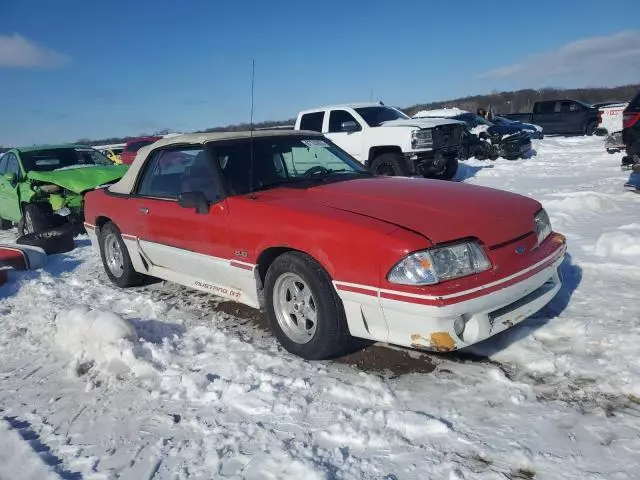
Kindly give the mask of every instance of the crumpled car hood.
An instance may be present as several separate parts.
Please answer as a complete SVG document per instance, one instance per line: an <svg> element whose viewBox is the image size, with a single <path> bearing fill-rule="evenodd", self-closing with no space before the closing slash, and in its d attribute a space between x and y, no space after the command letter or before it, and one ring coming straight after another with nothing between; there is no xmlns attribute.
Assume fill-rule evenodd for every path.
<svg viewBox="0 0 640 480"><path fill-rule="evenodd" d="M415 118L413 119L400 119L383 122L379 127L411 127L424 129L427 128L431 128L443 125L462 124L464 123L454 119L442 118Z"/></svg>
<svg viewBox="0 0 640 480"><path fill-rule="evenodd" d="M88 166L64 169L45 172L30 171L26 175L28 179L54 184L78 194L91 190L101 185L112 182L121 178L127 170L129 166L119 165L111 166Z"/></svg>

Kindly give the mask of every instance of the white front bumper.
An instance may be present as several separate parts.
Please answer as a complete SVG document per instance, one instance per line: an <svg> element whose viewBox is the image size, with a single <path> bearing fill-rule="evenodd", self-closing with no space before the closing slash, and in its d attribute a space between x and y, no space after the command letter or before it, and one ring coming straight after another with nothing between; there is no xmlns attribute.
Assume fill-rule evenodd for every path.
<svg viewBox="0 0 640 480"><path fill-rule="evenodd" d="M337 284L338 292L344 303L351 335L408 347L437 351L448 351L460 349L486 339L520 322L540 310L554 297L561 287L561 280L558 270L565 255L560 256L546 267L528 278L498 290L471 299L444 306L426 305L408 301L385 298L379 295L373 296L356 292L343 292ZM457 335L454 328L454 322L458 319L464 320L465 328L461 335Z"/></svg>

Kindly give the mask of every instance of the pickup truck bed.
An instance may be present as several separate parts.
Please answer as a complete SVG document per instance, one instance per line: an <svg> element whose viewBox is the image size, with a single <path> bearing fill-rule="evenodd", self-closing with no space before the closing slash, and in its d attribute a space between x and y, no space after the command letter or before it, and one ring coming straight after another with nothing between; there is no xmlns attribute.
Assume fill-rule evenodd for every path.
<svg viewBox="0 0 640 480"><path fill-rule="evenodd" d="M545 134L581 134L592 135L597 127L598 123L598 109L578 101L572 100L556 100L548 101L536 102L532 113L527 113L503 114L502 117L526 123L531 123L543 127Z"/></svg>

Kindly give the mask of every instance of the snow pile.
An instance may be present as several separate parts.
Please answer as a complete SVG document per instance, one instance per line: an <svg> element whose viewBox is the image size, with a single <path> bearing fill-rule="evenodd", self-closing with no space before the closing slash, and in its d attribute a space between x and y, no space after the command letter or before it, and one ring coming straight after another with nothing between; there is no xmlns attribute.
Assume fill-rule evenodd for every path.
<svg viewBox="0 0 640 480"><path fill-rule="evenodd" d="M456 107L451 108L447 108L432 110L422 110L414 114L412 118L419 118L442 117L451 117L470 112L463 110L459 109Z"/></svg>
<svg viewBox="0 0 640 480"><path fill-rule="evenodd" d="M131 323L112 312L90 309L86 307L77 307L68 311L64 311L58 314L55 321L56 331L54 337L55 344L61 349L71 354L75 359L74 369L80 376L95 366L114 375L118 375L128 371L138 375L144 375L152 373L153 369L147 362L139 358L136 354L136 343L138 339L135 329Z"/></svg>
<svg viewBox="0 0 640 480"><path fill-rule="evenodd" d="M607 232L601 235L596 243L595 252L598 256L625 260L640 266L640 234L636 234L619 231Z"/></svg>
<svg viewBox="0 0 640 480"><path fill-rule="evenodd" d="M552 210L557 213L573 215L588 213L598 213L609 212L617 209L615 197L609 194L590 191L585 192L572 192L559 194L554 196L563 198L548 200L544 202L546 210Z"/></svg>

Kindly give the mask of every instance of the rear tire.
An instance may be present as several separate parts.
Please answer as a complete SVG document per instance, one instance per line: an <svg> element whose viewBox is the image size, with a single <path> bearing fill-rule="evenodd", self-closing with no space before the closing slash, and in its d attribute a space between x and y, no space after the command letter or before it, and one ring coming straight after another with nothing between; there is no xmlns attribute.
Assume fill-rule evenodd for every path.
<svg viewBox="0 0 640 480"><path fill-rule="evenodd" d="M593 121L592 121L588 123L585 128L585 135L590 136L594 135L595 130L597 129L597 122Z"/></svg>
<svg viewBox="0 0 640 480"><path fill-rule="evenodd" d="M105 271L110 280L116 285L122 288L130 287L140 285L145 280L145 276L135 271L130 258L126 245L125 245L118 227L112 222L108 222L104 226L100 228L99 239L100 253Z"/></svg>
<svg viewBox="0 0 640 480"><path fill-rule="evenodd" d="M265 281L265 293L267 316L271 331L286 350L307 360L318 360L334 358L344 354L347 350L350 338L344 309L341 301L334 289L329 275L317 262L307 255L297 252L288 252L277 258L268 269Z"/></svg>
<svg viewBox="0 0 640 480"><path fill-rule="evenodd" d="M375 175L398 176L409 176L410 174L406 164L405 158L402 154L394 153L386 153L376 156L371 162L369 170Z"/></svg>
<svg viewBox="0 0 640 480"><path fill-rule="evenodd" d="M18 224L18 231L21 236L41 232L49 229L52 225L48 215L43 210L38 204L25 204L23 208L23 214L22 218Z"/></svg>

